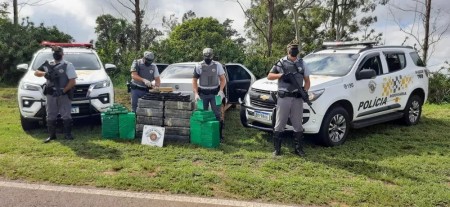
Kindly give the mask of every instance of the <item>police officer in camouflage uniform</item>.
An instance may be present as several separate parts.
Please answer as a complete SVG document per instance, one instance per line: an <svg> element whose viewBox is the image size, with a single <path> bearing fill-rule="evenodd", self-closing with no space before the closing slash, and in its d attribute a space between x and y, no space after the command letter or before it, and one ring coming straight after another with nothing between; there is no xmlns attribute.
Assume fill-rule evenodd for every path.
<svg viewBox="0 0 450 207"><path fill-rule="evenodd" d="M305 156L302 146L303 132L302 122L303 116L303 101L299 93L295 83L293 83L287 78L286 74L290 73L294 73L296 79L300 86L303 86L303 90L308 91L310 84L310 80L309 78L310 72L304 63L302 59L297 57L299 53L298 43L295 40L288 45L288 55L280 59L278 63L273 66L267 77L270 80L278 80L278 96L276 108L276 122L275 122L273 138L275 151L272 153L276 156L281 155L281 144L282 140L280 135L285 129L288 119L290 119L294 130L294 145L295 149L294 153L300 156Z"/></svg>
<svg viewBox="0 0 450 207"><path fill-rule="evenodd" d="M223 131L223 122L221 119L221 110L216 104L215 96L220 95L223 99L225 96L223 91L226 84L225 72L223 67L221 63L213 61L213 50L210 48L205 48L203 51L203 56L204 60L196 65L194 72L193 79L193 88L194 92L195 100L202 99L203 101L203 106L206 111L209 107L209 104L214 112L216 118L220 123L220 137L223 141L222 129Z"/></svg>
<svg viewBox="0 0 450 207"><path fill-rule="evenodd" d="M70 96L75 85L77 76L73 64L64 60L63 59L63 48L57 46L52 47L54 61L47 61L36 70L35 76L40 77L44 77L47 79L44 93L46 96L47 128L50 136L43 143L47 143L56 138L56 123L58 114L62 116L65 138L70 140L74 139L72 135L71 98Z"/></svg>
<svg viewBox="0 0 450 207"><path fill-rule="evenodd" d="M155 58L154 54L152 52L146 51L142 59L134 60L131 66L130 70L132 79L131 84L131 95L132 111L135 112L138 104L138 99L142 97L149 92L149 89L156 88L160 86L160 81L159 72L157 66L153 62ZM151 82L155 79L155 84L153 87Z"/></svg>

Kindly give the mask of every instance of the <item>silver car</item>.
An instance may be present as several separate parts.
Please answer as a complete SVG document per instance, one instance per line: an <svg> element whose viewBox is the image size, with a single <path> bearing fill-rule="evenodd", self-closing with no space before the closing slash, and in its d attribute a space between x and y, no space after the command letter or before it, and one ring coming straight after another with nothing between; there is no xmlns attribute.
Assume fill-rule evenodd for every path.
<svg viewBox="0 0 450 207"><path fill-rule="evenodd" d="M250 87L256 79L252 72L244 66L240 64L234 63L229 63L224 65L225 74L227 81L226 87L224 91L226 98L225 103L230 104L237 104L240 97L242 100L248 91ZM160 75L161 79L161 87L172 87L174 92L179 92L183 94L189 94L191 97L191 101L194 97L193 92L192 80L195 66L198 62L186 62L182 63L177 63L169 65Z"/></svg>

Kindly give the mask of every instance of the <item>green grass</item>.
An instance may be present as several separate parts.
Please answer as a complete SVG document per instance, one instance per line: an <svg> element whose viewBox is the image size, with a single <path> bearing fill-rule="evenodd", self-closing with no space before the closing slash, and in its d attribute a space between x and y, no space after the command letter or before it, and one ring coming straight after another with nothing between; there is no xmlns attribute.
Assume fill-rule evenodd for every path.
<svg viewBox="0 0 450 207"><path fill-rule="evenodd" d="M273 149L269 134L255 130L244 128L239 123L237 109L232 109L227 112L225 135L226 141L217 149L206 149L187 144L169 144L163 148L158 148L140 145L140 140L128 141L102 140L100 126L78 125L74 131L75 141L58 140L49 144L42 144L42 140L46 138L45 128L26 133L21 129L16 99L16 89L2 88L0 92L0 169L0 177L34 182L83 186L91 186L125 190L193 195L279 203L342 206L450 206L450 105L425 105L421 122L417 126L407 127L393 123L382 124L358 130L352 130L349 138L345 144L339 147L329 148L316 145L309 139L305 150L308 156L305 160L290 153L292 149L290 141L286 141L283 147L283 157L273 158L271 153ZM118 102L128 104L129 97L121 90L116 93Z"/></svg>

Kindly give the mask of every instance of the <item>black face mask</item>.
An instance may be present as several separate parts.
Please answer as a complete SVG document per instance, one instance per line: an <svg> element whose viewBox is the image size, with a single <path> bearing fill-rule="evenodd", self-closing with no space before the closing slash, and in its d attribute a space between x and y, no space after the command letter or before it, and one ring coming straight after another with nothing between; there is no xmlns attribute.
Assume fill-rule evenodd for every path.
<svg viewBox="0 0 450 207"><path fill-rule="evenodd" d="M205 63L209 65L212 61L212 59L208 58L206 58L204 59Z"/></svg>
<svg viewBox="0 0 450 207"><path fill-rule="evenodd" d="M58 53L53 53L53 56L54 60L58 61L62 60L62 55Z"/></svg>
<svg viewBox="0 0 450 207"><path fill-rule="evenodd" d="M289 54L293 57L298 57L296 56L300 53L299 52L298 48L294 48L290 49L290 50Z"/></svg>
<svg viewBox="0 0 450 207"><path fill-rule="evenodd" d="M152 61L150 61L146 60L144 64L146 65L144 66L150 66L152 63Z"/></svg>

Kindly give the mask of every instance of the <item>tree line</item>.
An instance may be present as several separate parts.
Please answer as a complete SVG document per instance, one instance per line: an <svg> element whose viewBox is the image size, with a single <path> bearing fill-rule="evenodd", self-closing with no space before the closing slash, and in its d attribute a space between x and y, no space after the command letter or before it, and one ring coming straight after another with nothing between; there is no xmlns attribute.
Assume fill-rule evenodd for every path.
<svg viewBox="0 0 450 207"><path fill-rule="evenodd" d="M212 47L221 62L237 62L242 63L247 67L258 77L265 76L275 60L286 54L286 45L294 39L300 41L303 55L320 47L323 41L334 40L346 41L357 40L369 40L379 42L383 37L382 33L376 31L371 27L377 21L377 17L371 14L377 7L389 5L389 0L251 0L250 7L246 8L239 0L230 0L239 5L246 17L245 34L239 34L232 26L233 20L227 19L223 22L211 17L197 17L194 11L188 11L179 17L173 15L162 17L162 30L155 29L145 23L146 8L147 4L142 0L116 0L119 6L132 13L134 18L132 21L110 14L105 14L97 17L95 31L97 35L95 47L103 62L114 63L120 68L111 75L117 84L122 84L129 76L129 68L133 59L140 58L144 50L150 50L156 53L157 62L170 63L201 60L201 50L205 47ZM62 42L70 42L74 40L71 36L60 31L55 26L51 27L42 24L36 25L27 18L23 19L20 24L17 19L17 8L14 8L14 21L8 20L9 3L1 3L0 8L0 82L16 84L21 75L14 67L19 63L30 61L33 53L40 48L39 43L44 40ZM429 7L424 7L424 12L419 12L426 19ZM419 41L420 49L427 51L428 47L422 47L424 43ZM423 5L431 5L431 0L424 0ZM423 60L431 55L424 51Z"/></svg>

